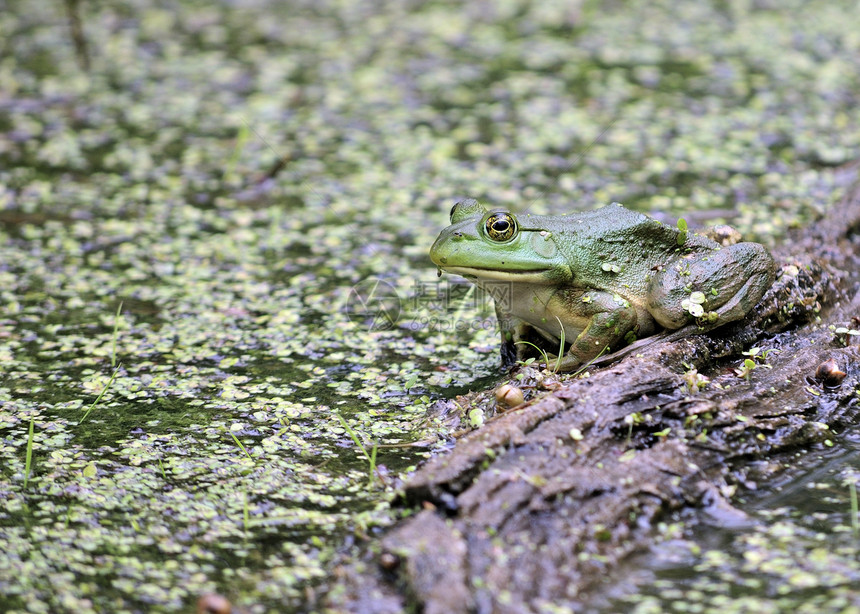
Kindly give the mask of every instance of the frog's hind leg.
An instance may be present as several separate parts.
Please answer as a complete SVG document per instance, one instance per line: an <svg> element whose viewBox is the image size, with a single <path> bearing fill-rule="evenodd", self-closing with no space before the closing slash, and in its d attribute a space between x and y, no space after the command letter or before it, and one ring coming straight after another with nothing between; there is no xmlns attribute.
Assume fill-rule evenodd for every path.
<svg viewBox="0 0 860 614"><path fill-rule="evenodd" d="M570 371L579 366L587 363L621 344L627 334L637 330L638 315L634 306L617 294L597 291L588 291L572 295L569 300L574 300L577 304L581 316L590 316L586 326L575 339L570 340L570 346L566 354L559 363L559 371ZM642 331L646 334L650 333L650 325L644 321Z"/></svg>
<svg viewBox="0 0 860 614"><path fill-rule="evenodd" d="M722 279L715 285L723 289L716 298L706 295L705 311L716 313L718 317L712 322L705 324L703 328L709 330L730 322L742 319L761 299L774 281L776 268L775 262L762 245L754 243L740 243L723 249L718 252L724 258L722 275L734 273L734 284L732 277ZM708 284L702 284L703 290Z"/></svg>
<svg viewBox="0 0 860 614"><path fill-rule="evenodd" d="M658 323L666 329L678 329L694 320L685 303L697 291L703 295L704 302L701 306L705 313L716 313L717 319L702 326L702 330L711 329L726 323L740 319L760 300L775 278L775 263L763 246L755 243L740 243L702 254L689 254L654 275L648 287L648 309Z"/></svg>

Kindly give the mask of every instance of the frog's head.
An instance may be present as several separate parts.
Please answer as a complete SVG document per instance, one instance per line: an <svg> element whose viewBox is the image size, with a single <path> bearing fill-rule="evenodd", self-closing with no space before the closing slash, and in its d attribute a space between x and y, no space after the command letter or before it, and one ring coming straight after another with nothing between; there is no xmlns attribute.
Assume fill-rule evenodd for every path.
<svg viewBox="0 0 860 614"><path fill-rule="evenodd" d="M542 217L526 215L518 219L514 214L502 209L488 209L473 199L465 199L456 203L451 210L451 225L442 231L430 250L430 259L441 269L473 279L545 284L560 283L571 279L571 273L556 243L556 238L549 229L540 227Z"/></svg>

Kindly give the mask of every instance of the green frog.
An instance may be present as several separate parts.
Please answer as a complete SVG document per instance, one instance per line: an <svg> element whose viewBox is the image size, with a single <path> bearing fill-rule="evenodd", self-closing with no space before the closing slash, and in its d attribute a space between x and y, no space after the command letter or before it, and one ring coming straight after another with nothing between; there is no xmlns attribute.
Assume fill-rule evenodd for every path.
<svg viewBox="0 0 860 614"><path fill-rule="evenodd" d="M745 242L724 246L705 236L686 231L684 223L675 228L614 203L593 211L559 216L515 215L507 210L486 208L472 198L456 202L450 213L451 225L443 230L429 251L432 260L441 270L464 276L493 297L502 336L501 356L505 367L525 358L535 343L561 349L560 370L571 370L623 345L665 331L676 331L678 337L707 331L743 317L762 297L775 279L776 264L761 244Z"/></svg>

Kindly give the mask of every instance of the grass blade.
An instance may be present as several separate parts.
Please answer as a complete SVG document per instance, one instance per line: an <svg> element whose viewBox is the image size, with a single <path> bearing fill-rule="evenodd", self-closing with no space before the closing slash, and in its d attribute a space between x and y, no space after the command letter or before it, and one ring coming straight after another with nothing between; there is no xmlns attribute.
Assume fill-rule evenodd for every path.
<svg viewBox="0 0 860 614"><path fill-rule="evenodd" d="M344 428L350 436L356 445L361 451L365 457L370 463L371 458L367 451L359 439L356 433L349 425L345 419L339 413L335 413L335 414L341 423Z"/></svg>
<svg viewBox="0 0 860 614"><path fill-rule="evenodd" d="M124 302L120 302L116 313L113 332L112 339L111 367L114 368L116 367L116 353L118 333L119 324L121 316L121 310Z"/></svg>
<svg viewBox="0 0 860 614"><path fill-rule="evenodd" d="M368 488L372 487L374 479L376 468L376 460L378 445L374 444L372 448L369 460L369 473Z"/></svg>
<svg viewBox="0 0 860 614"><path fill-rule="evenodd" d="M29 480L32 462L32 451L34 435L34 418L31 418L29 426L28 439L26 449L24 482L23 487L26 488Z"/></svg>
<svg viewBox="0 0 860 614"><path fill-rule="evenodd" d="M528 345L532 347L538 351L543 357L543 361L547 369L549 368L549 358L547 352L542 349L533 343L526 341L516 341L515 345L521 344Z"/></svg>
<svg viewBox="0 0 860 614"><path fill-rule="evenodd" d="M251 456L246 448L233 432L229 432L230 435L236 443L249 459L253 462L255 460Z"/></svg>
<svg viewBox="0 0 860 614"><path fill-rule="evenodd" d="M856 484L853 480L849 484L849 489L851 512L851 524L853 533L855 537L860 536L860 518L858 518L858 498Z"/></svg>
<svg viewBox="0 0 860 614"><path fill-rule="evenodd" d="M247 533L249 530L250 523L249 506L248 495L246 491L243 495L243 521L244 531Z"/></svg>
<svg viewBox="0 0 860 614"><path fill-rule="evenodd" d="M115 379L121 366L117 366L112 375L110 379L104 387L98 396L92 404L86 411L84 415L81 419L78 424L80 426L100 401L111 385Z"/></svg>
<svg viewBox="0 0 860 614"><path fill-rule="evenodd" d="M564 353L565 337L565 331L564 326L562 322L558 316L555 316L560 326L561 331L560 336L559 348L556 362L554 370L553 368L553 373L558 373L561 365L562 358Z"/></svg>
<svg viewBox="0 0 860 614"><path fill-rule="evenodd" d="M368 488L370 488L373 484L376 468L376 458L378 446L375 443L370 454L369 454L355 432L350 426L343 416L335 412L336 416L353 441L368 461Z"/></svg>
<svg viewBox="0 0 860 614"><path fill-rule="evenodd" d="M609 346L605 346L596 356L586 363L571 376L575 377L583 372L593 363L597 360L606 352L610 349Z"/></svg>

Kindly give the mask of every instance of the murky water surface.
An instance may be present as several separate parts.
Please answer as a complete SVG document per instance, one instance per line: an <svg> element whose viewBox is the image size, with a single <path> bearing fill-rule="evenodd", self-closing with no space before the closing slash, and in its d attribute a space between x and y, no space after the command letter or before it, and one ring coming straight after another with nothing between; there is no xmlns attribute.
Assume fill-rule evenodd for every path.
<svg viewBox="0 0 860 614"><path fill-rule="evenodd" d="M729 219L748 235L770 243L824 211L843 191L841 166L860 156L860 39L846 15L857 9L851 2L693 3L488 2L479 4L346 2L108 3L0 2L0 500L0 610L8 612L186 612L202 592L219 591L253 613L298 608L318 583L336 549L377 532L400 514L389 507L398 477L444 443L425 410L437 400L489 384L497 374L497 339L489 306L464 295L462 284L438 278L426 255L456 196L470 195L512 210L561 213L618 201L672 220L682 215L693 223ZM751 530L677 536L684 548L640 588L636 607L705 607L694 596L720 592L773 605L836 604L856 581L856 538L850 526L847 481L857 466L856 443L847 435L811 469L816 474L744 503L761 524ZM369 481L369 456L385 470Z"/></svg>

